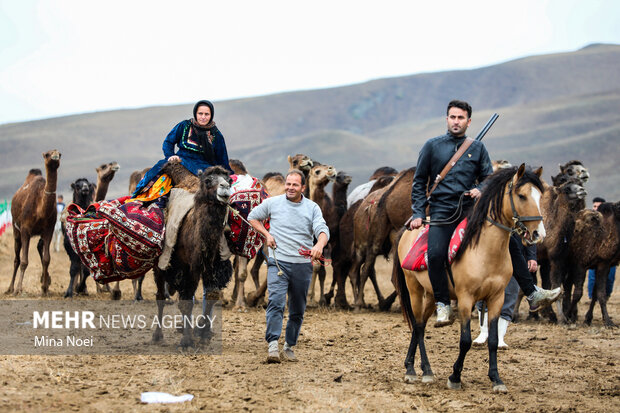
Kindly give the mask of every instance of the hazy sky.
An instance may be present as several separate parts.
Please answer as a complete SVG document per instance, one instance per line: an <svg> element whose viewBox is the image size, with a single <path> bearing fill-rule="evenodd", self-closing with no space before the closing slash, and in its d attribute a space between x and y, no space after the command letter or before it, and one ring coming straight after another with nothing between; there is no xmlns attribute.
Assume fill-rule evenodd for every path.
<svg viewBox="0 0 620 413"><path fill-rule="evenodd" d="M227 0L218 1L66 0L0 0L0 124L4 123L111 109L189 103L204 98L219 100L297 90L329 87L394 76L454 69L475 68L534 54L572 51L594 42L620 43L620 1L575 0L393 1L311 1Z"/></svg>

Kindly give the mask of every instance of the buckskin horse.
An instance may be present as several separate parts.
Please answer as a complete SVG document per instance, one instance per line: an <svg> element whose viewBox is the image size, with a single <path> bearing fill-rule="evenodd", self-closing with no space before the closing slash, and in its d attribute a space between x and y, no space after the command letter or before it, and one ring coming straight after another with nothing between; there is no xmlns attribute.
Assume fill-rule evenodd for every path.
<svg viewBox="0 0 620 413"><path fill-rule="evenodd" d="M449 283L451 298L458 300L458 312L461 324L459 354L447 383L448 389L461 389L461 375L465 357L472 344L470 325L473 306L478 300L484 300L488 308L489 326L489 375L494 392L508 392L500 377L497 366L498 320L504 298L504 290L510 279L513 271L509 250L509 239L512 233L518 233L525 243L539 243L545 235L540 208L540 201L543 189L540 179L542 167L533 172L522 166L499 170L485 180L482 193L469 214L462 243L451 265L452 279ZM409 271L401 268L401 264L422 229L401 232L394 258L394 276L398 283L404 315L412 331L411 339L405 362L406 371L405 382L418 381L414 367L416 348L420 348L422 383L432 382L434 378L425 349L424 332L427 321L436 309L432 289L427 271Z"/></svg>

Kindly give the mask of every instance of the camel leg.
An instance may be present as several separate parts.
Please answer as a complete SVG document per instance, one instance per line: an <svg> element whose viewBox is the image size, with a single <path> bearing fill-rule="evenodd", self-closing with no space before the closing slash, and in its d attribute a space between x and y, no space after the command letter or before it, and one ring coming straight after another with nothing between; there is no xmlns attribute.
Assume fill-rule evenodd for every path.
<svg viewBox="0 0 620 413"><path fill-rule="evenodd" d="M231 297L231 302L237 302L238 287L239 265L239 260L237 255L234 255L233 262L233 266L234 284L233 291Z"/></svg>
<svg viewBox="0 0 620 413"><path fill-rule="evenodd" d="M324 293L326 274L326 270L324 266L320 265L319 266L318 274L319 280L319 289L320 293L319 298L319 306L323 307L327 305Z"/></svg>
<svg viewBox="0 0 620 413"><path fill-rule="evenodd" d="M5 294L12 294L14 291L14 284L16 277L18 268L20 267L21 259L20 260L22 246L20 230L14 229L14 250L15 254L14 263L14 268L12 278L10 285Z"/></svg>
<svg viewBox="0 0 620 413"><path fill-rule="evenodd" d="M152 343L157 343L163 340L163 333L161 327L161 323L163 319L163 311L165 304L165 281L164 272L156 268L154 270L154 277L157 289L156 295L156 299L158 310L158 319L157 317L158 322L152 337Z"/></svg>
<svg viewBox="0 0 620 413"><path fill-rule="evenodd" d="M601 310L603 320L604 324L607 328L616 328L618 327L611 319L608 313L606 303L607 305L607 282L608 276L610 269L608 265L604 267L598 267L596 273L595 285L596 287L596 299L599 303Z"/></svg>
<svg viewBox="0 0 620 413"><path fill-rule="evenodd" d="M261 265L265 262L265 255L261 252L259 251L256 256L250 272L253 281L255 285L255 289L258 290L260 287L259 273Z"/></svg>
<svg viewBox="0 0 620 413"><path fill-rule="evenodd" d="M178 307L183 318L183 320L191 320L191 316L193 307L193 300L199 279L201 278L197 277L194 279L191 274L184 272L183 276L186 280L182 288L179 292L179 298ZM181 348L194 347L194 342L191 330L191 326L189 322L183 322L182 337L180 344Z"/></svg>
<svg viewBox="0 0 620 413"><path fill-rule="evenodd" d="M235 260L236 264L235 269L235 283L237 294L234 307L233 308L234 311L247 311L247 305L244 288L247 277L248 270L247 269L249 260L245 257L235 256Z"/></svg>
<svg viewBox="0 0 620 413"><path fill-rule="evenodd" d="M28 265L28 255L30 239L30 235L22 232L21 237L22 235L22 245L20 261L19 267L20 273L19 279L16 287L13 295L18 295L22 293L22 285L23 279L26 269Z"/></svg>
<svg viewBox="0 0 620 413"><path fill-rule="evenodd" d="M140 277L132 280L132 284L134 295L134 300L137 301L141 301L143 300L142 291L142 285L145 277L144 275Z"/></svg>
<svg viewBox="0 0 620 413"><path fill-rule="evenodd" d="M265 280L256 291L248 294L247 301L248 305L252 307L256 306L259 300L259 299L264 298L265 293L267 289L267 280Z"/></svg>
<svg viewBox="0 0 620 413"><path fill-rule="evenodd" d="M73 297L75 281L77 276L82 270L82 266L81 262L74 260L70 260L70 280L69 285L65 293L64 298L68 298ZM81 281L80 284L81 286Z"/></svg>
<svg viewBox="0 0 620 413"><path fill-rule="evenodd" d="M320 265L318 264L313 264L312 276L308 297L308 302L307 306L310 307L316 307L317 303L315 299L315 288L316 282L318 278Z"/></svg>
<svg viewBox="0 0 620 413"><path fill-rule="evenodd" d="M584 286L586 271L575 271L573 270L570 276L574 281L574 287L572 299L569 307L567 313L567 317L570 323L576 323L578 316L578 304L581 299L583 295L583 284Z"/></svg>
<svg viewBox="0 0 620 413"><path fill-rule="evenodd" d="M122 293L120 287L120 281L116 281L113 288L111 292L112 294L111 299L114 300L120 300L122 295Z"/></svg>
<svg viewBox="0 0 620 413"><path fill-rule="evenodd" d="M40 237L43 241L42 246L42 251L38 251L41 259L42 265L41 281L42 295L45 296L49 293L49 287L51 283L51 278L49 274L49 265L51 257L50 252L50 247L51 243L52 233L44 234Z"/></svg>
<svg viewBox="0 0 620 413"><path fill-rule="evenodd" d="M350 309L346 296L346 279L348 275L350 268L350 262L343 263L341 260L337 265L338 266L333 268L334 280L337 284L337 288L335 297L334 302L336 308L343 309ZM333 282L332 287L333 289Z"/></svg>
<svg viewBox="0 0 620 413"><path fill-rule="evenodd" d="M366 254L366 258L364 264L360 272L359 282L358 289L358 293L354 305L356 309L360 309L365 307L364 294L364 290L365 284L367 280L374 271L374 266L376 258L374 251L370 251ZM378 297L380 301L384 297Z"/></svg>
<svg viewBox="0 0 620 413"><path fill-rule="evenodd" d="M584 319L584 323L589 326L591 324L593 317L593 312L595 305L597 301L597 294L596 285L595 283L594 288L593 295L587 312Z"/></svg>

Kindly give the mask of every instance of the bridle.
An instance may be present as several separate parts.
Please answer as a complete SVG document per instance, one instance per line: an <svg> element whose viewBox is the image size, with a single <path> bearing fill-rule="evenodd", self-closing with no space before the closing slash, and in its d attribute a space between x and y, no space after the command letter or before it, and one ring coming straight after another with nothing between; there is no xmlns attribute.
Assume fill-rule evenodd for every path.
<svg viewBox="0 0 620 413"><path fill-rule="evenodd" d="M514 232L515 233L524 239L527 244L531 245L535 243L523 236L529 231L523 222L542 221L543 217L541 216L520 216L516 210L514 203L513 194L513 182L511 181L508 186L509 192L509 196L512 213L513 226L509 227L500 223L495 221L488 216L486 218L490 223L510 233L511 236Z"/></svg>

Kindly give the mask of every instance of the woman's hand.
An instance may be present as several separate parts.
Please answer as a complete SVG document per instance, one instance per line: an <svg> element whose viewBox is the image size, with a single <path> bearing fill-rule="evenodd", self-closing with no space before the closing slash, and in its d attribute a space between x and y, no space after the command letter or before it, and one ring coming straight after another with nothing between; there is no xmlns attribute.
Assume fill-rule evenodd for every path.
<svg viewBox="0 0 620 413"><path fill-rule="evenodd" d="M179 156L175 155L168 157L168 162L180 162L181 160L181 158Z"/></svg>

